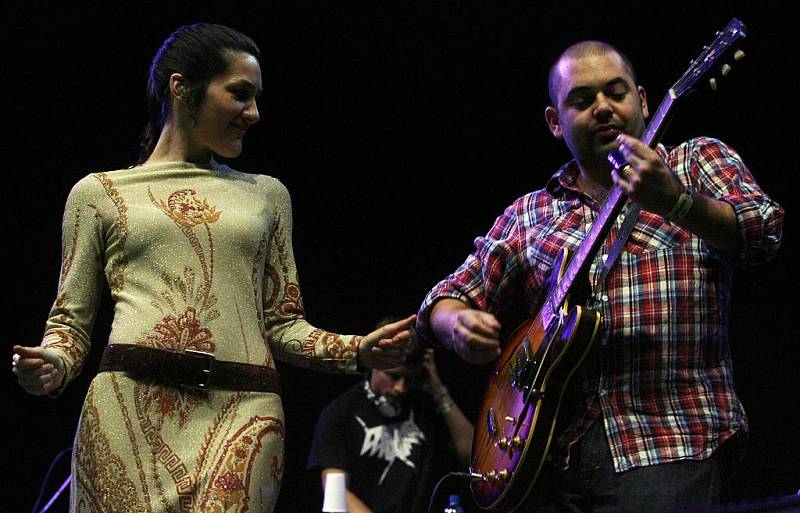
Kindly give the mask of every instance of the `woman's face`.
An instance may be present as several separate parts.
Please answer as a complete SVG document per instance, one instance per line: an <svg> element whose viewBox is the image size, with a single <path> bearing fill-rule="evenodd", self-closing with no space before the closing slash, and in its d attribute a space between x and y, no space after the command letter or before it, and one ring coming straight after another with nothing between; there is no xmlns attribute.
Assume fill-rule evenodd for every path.
<svg viewBox="0 0 800 513"><path fill-rule="evenodd" d="M260 119L256 101L262 90L262 83L260 65L255 57L244 52L230 53L230 66L225 72L213 78L208 85L204 99L197 114L196 123L188 131L191 148L190 153L200 154L209 151L226 158L238 157L242 151L242 140L248 128Z"/></svg>

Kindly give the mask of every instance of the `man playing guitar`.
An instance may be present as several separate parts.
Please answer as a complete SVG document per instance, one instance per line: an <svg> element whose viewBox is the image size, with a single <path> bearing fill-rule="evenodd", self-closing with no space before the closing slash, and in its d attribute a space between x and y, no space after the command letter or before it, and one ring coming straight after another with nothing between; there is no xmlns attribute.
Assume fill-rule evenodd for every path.
<svg viewBox="0 0 800 513"><path fill-rule="evenodd" d="M545 119L553 136L564 141L574 159L558 169L543 189L521 196L500 215L486 236L476 239L476 249L459 268L428 292L418 316L418 332L432 342L436 339L468 362L479 365L497 360L503 348L498 317L521 302L527 311L535 312L552 284L548 279L561 251L578 249L611 189L618 187L642 209L615 265L604 273L604 264L623 219L619 218L588 267L584 306L600 314L595 337L566 389L541 481L527 495L524 511L667 512L705 507L718 503L724 463L722 447L731 448L747 429L746 416L734 389L728 331L732 266L762 263L771 258L780 246L784 210L761 190L738 154L723 142L703 136L668 149L661 145L652 148L641 141L649 114L645 89L637 83L632 64L618 49L600 41L584 41L565 49L551 68L548 86L552 104L545 109ZM606 156L618 149L629 165L613 171ZM491 419L491 430L504 419ZM486 474L484 481L502 478Z"/></svg>

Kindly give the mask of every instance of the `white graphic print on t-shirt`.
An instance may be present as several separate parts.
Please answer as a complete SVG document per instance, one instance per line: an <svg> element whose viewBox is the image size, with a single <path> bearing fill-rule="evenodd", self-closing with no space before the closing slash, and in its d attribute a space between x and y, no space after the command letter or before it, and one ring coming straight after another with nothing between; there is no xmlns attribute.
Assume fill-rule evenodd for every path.
<svg viewBox="0 0 800 513"><path fill-rule="evenodd" d="M426 439L424 434L414 421L414 412L411 411L407 420L397 423L372 427L367 427L364 421L359 416L354 416L364 429L365 434L360 455L374 456L384 459L388 463L378 483L381 484L393 462L398 459L410 467L415 468L414 463L408 459L415 444L420 444Z"/></svg>

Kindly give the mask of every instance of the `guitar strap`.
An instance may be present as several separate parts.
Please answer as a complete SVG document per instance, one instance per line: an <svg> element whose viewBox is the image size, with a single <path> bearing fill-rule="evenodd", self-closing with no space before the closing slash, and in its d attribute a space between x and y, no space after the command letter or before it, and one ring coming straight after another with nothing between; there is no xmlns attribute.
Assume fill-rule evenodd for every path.
<svg viewBox="0 0 800 513"><path fill-rule="evenodd" d="M638 218L641 207L636 203L630 201L625 218L616 238L608 254L601 272L596 283L598 287L603 284L613 266L626 243Z"/></svg>

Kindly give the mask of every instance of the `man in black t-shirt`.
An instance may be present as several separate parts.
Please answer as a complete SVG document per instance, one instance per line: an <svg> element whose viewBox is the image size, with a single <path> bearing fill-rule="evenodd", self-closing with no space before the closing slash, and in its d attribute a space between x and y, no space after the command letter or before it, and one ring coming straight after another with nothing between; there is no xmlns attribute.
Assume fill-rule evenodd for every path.
<svg viewBox="0 0 800 513"><path fill-rule="evenodd" d="M412 343L414 347L403 366L386 370L372 370L364 380L343 393L326 406L317 423L308 463L308 469L320 469L323 486L328 472L345 472L347 476L347 505L350 513L403 513L425 511L435 482L459 463L465 469L469 464L473 427L450 397L437 372L432 349L424 350L416 343Z"/></svg>

